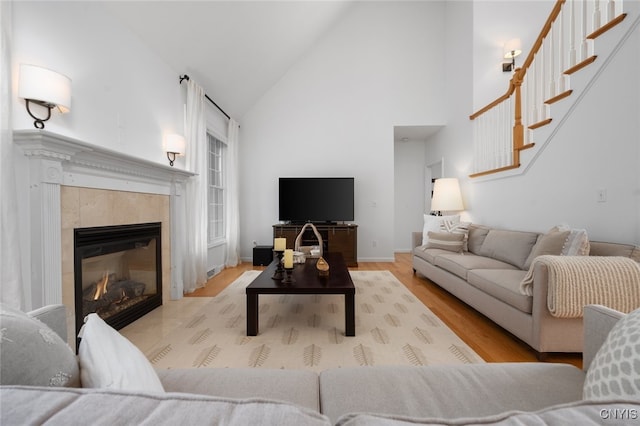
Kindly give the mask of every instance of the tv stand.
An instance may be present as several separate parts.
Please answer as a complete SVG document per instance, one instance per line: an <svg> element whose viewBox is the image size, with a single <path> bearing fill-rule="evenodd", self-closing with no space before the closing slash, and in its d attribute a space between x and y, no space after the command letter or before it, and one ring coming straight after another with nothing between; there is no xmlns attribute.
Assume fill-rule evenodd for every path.
<svg viewBox="0 0 640 426"><path fill-rule="evenodd" d="M340 224L314 223L323 240L323 252L338 252L342 253L345 263L350 267L357 267L357 225L353 224ZM287 248L294 248L296 238L305 224L277 224L273 226L273 232L274 238L286 238L287 242ZM302 245L317 245L317 240L312 230L308 228L302 238Z"/></svg>

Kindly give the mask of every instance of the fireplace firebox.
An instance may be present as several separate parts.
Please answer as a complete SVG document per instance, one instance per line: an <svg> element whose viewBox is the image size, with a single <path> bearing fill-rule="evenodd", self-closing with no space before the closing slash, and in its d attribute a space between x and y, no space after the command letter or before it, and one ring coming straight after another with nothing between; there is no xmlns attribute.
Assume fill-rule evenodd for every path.
<svg viewBox="0 0 640 426"><path fill-rule="evenodd" d="M162 304L161 223L146 223L139 224L83 228L74 229L74 268L76 324L76 336L83 324L85 316L95 311L106 323L119 330Z"/></svg>

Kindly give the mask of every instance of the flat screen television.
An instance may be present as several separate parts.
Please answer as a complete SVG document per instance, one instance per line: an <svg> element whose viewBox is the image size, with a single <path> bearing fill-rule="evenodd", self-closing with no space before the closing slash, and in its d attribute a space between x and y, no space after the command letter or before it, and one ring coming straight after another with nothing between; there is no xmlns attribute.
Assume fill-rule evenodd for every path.
<svg viewBox="0 0 640 426"><path fill-rule="evenodd" d="M329 223L354 220L354 177L280 177L279 182L279 220L292 223L304 223L308 222L323 223Z"/></svg>

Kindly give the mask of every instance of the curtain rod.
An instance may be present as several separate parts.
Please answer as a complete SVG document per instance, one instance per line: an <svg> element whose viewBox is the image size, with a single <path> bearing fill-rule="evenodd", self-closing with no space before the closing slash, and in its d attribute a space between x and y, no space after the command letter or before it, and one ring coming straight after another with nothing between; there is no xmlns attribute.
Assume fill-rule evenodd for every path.
<svg viewBox="0 0 640 426"><path fill-rule="evenodd" d="M217 105L215 101L214 101L206 94L205 93L205 98L211 102L217 109L229 119L231 119L231 118L221 107ZM179 76L180 84L185 80L189 81L190 77L189 76L185 74L186 75Z"/></svg>

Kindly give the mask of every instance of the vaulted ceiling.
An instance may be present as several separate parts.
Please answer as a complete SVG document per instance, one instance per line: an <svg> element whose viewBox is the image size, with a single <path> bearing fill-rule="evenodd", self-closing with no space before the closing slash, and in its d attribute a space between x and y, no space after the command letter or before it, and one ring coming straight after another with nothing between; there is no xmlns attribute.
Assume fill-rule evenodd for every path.
<svg viewBox="0 0 640 426"><path fill-rule="evenodd" d="M146 45L176 71L176 85L180 74L187 74L205 89L206 93L228 113L239 120L255 102L286 73L288 69L330 29L355 4L350 1L128 1L108 2L103 3L124 25L139 36Z"/></svg>

